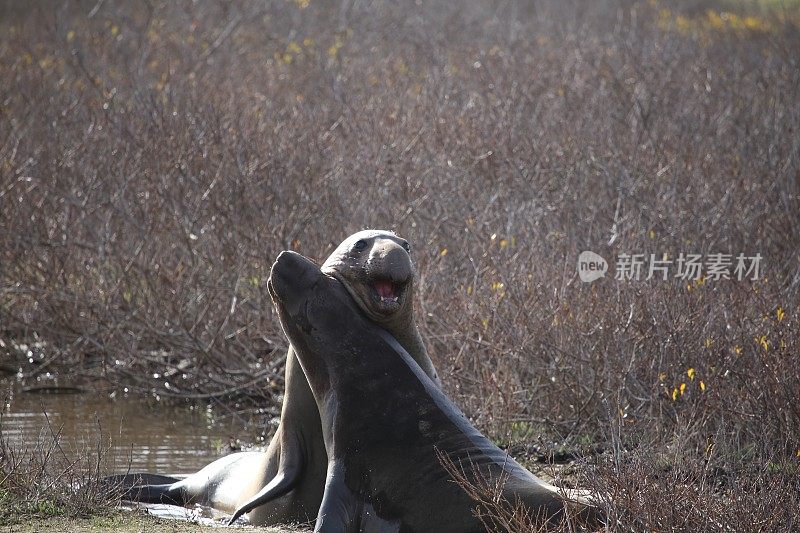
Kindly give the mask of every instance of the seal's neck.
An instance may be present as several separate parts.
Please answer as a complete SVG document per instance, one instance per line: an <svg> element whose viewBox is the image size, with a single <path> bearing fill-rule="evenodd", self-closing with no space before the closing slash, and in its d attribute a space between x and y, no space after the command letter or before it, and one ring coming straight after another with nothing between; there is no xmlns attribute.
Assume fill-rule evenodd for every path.
<svg viewBox="0 0 800 533"><path fill-rule="evenodd" d="M428 359L427 352L422 340L421 336L412 318L410 327L407 325L401 328L386 328L396 339L401 345L412 357L418 363Z"/></svg>
<svg viewBox="0 0 800 533"><path fill-rule="evenodd" d="M399 343L420 366L425 373L430 377L437 386L441 387L441 383L429 357L421 336L414 320L413 311L406 316L408 322L404 324L387 324L385 327L388 332L392 334Z"/></svg>

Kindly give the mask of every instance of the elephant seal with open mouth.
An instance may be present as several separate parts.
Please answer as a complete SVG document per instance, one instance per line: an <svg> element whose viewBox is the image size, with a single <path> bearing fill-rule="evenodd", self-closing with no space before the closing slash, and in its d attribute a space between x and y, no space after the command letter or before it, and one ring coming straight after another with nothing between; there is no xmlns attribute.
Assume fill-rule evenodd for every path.
<svg viewBox="0 0 800 533"><path fill-rule="evenodd" d="M280 425L266 452L241 452L226 456L182 479L152 474L130 474L109 478L109 482L126 488L123 498L149 503L202 504L240 516L247 512L251 524L262 525L310 521L317 516L325 484L328 462L318 408L306 378L290 345L285 368L285 390ZM353 234L340 244L322 266L322 270L339 281L356 304L361 318L379 325L391 333L437 386L439 382L414 321L412 300L415 275L410 255L410 246L406 240L388 231L368 230Z"/></svg>
<svg viewBox="0 0 800 533"><path fill-rule="evenodd" d="M295 252L282 252L273 266L268 286L285 332L306 375L319 410L328 460L325 489L314 532L417 532L466 533L486 530L472 512L476 504L461 487L454 483L439 458L474 469L472 475L503 482L502 493L507 500L525 505L531 512L552 519L564 514L566 502L559 489L538 479L482 435L455 406L394 337L363 315L345 284L320 270L315 264ZM592 510L590 503L575 492L569 499L585 510Z"/></svg>

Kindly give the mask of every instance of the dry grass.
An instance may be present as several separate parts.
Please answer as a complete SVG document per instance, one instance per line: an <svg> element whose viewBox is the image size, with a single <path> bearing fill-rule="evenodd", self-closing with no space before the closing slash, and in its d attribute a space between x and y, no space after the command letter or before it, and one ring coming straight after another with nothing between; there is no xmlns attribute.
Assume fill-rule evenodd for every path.
<svg viewBox="0 0 800 533"><path fill-rule="evenodd" d="M105 490L101 482L105 468L105 449L101 432L96 441L94 448L75 450L74 445L62 439L60 429L49 425L42 432L37 440L22 447L10 445L0 426L0 525L11 525L39 518L62 517L79 518L108 513L120 499L118 494ZM4 421L0 414L0 425Z"/></svg>
<svg viewBox="0 0 800 533"><path fill-rule="evenodd" d="M592 526L584 519L577 516L578 508L568 509L560 518L548 517L542 513L536 513L518 501L510 501L503 496L503 488L508 479L506 475L492 480L478 465L472 464L457 463L445 454L437 452L438 460L451 477L453 482L457 483L475 503L473 513L487 531L522 532L536 533L555 530L564 531L574 531L579 528L588 529Z"/></svg>
<svg viewBox="0 0 800 533"><path fill-rule="evenodd" d="M800 280L800 73L797 16L791 7L723 17L732 2L554 2L327 2L3 3L0 9L0 347L29 380L47 371L81 380L97 377L158 394L274 405L281 390L283 340L263 284L274 256L289 247L321 260L346 235L364 227L393 228L412 242L420 274L418 305L422 331L448 391L485 432L508 444L536 441L545 454L557 448L606 450L578 467L583 483L605 492L618 529L744 529L777 520L789 529L800 521L797 472L800 449L800 348L797 335ZM760 281L603 281L583 285L574 273L577 254L587 248L613 260L619 253L762 253L765 271ZM45 346L30 355L16 346Z"/></svg>

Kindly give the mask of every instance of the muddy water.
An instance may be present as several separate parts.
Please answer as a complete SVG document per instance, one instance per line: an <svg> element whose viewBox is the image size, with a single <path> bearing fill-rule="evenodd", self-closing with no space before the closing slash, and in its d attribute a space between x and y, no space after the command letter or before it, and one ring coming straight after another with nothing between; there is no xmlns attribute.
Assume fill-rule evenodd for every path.
<svg viewBox="0 0 800 533"><path fill-rule="evenodd" d="M107 395L92 393L24 393L17 387L0 382L0 400L5 399L1 422L4 440L14 449L32 449L38 442L46 444L52 443L52 433L59 433L62 447L67 454L79 458L85 456L88 449L96 450L99 442L109 472L141 471L165 473L190 473L229 452L229 443L244 431L244 423L225 417L220 417L203 407L193 409L166 407L148 398L125 396L112 399Z"/></svg>

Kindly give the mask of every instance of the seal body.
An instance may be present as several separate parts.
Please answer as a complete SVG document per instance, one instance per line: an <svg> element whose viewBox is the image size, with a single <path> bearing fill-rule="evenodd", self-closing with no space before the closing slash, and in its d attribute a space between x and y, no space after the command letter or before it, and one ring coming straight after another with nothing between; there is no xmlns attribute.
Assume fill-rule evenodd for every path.
<svg viewBox="0 0 800 533"><path fill-rule="evenodd" d="M298 254L284 251L274 264L268 286L279 313L281 323L306 374L319 409L329 463L324 494L315 529L320 532L348 531L459 532L485 531L483 524L471 513L476 504L452 479L440 459L444 457L462 468L466 474L502 484L502 495L511 502L519 501L533 513L554 519L565 511L565 498L556 487L541 481L483 436L413 359L404 347L388 332L363 316L344 285Z"/></svg>
<svg viewBox="0 0 800 533"><path fill-rule="evenodd" d="M113 477L114 481L126 488L123 498L145 502L184 505L197 503L235 514L232 520L247 512L251 524L260 525L311 521L317 516L323 494L328 468L328 458L317 404L292 346L289 347L285 369L285 391L280 424L266 452L238 452L217 460L195 473L179 479L149 474L135 474ZM322 266L322 270L339 281L354 302L361 318L379 325L392 333L435 383L439 382L414 321L412 300L415 277L408 241L389 231L368 230L353 234L339 245Z"/></svg>

